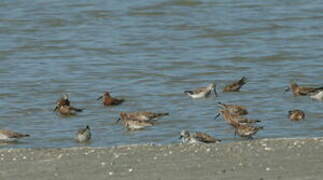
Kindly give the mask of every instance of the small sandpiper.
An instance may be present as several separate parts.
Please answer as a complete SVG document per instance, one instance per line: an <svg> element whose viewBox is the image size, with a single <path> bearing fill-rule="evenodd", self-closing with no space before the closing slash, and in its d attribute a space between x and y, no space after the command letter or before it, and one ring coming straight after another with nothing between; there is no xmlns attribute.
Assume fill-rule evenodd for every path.
<svg viewBox="0 0 323 180"><path fill-rule="evenodd" d="M65 105L70 106L70 102L68 98L68 96L66 93L65 96L64 94L62 98L61 96L61 98L57 100L57 106L61 106Z"/></svg>
<svg viewBox="0 0 323 180"><path fill-rule="evenodd" d="M117 121L117 122L121 120L124 126L129 130L137 130L142 129L148 126L153 126L155 123L155 121L150 121L146 120L146 121L141 120L127 119L120 119L120 117Z"/></svg>
<svg viewBox="0 0 323 180"><path fill-rule="evenodd" d="M124 99L119 99L111 97L110 93L107 91L102 95L104 96L100 96L100 97L96 99L98 100L102 99L102 103L106 106L111 106L118 105L124 102Z"/></svg>
<svg viewBox="0 0 323 180"><path fill-rule="evenodd" d="M323 101L323 90L318 91L316 94L311 95L310 98L321 101Z"/></svg>
<svg viewBox="0 0 323 180"><path fill-rule="evenodd" d="M205 133L200 132L196 132L191 134L189 131L185 130L183 130L182 132L181 130L180 136L179 138L181 139L183 143L187 143L191 144L196 143L214 143L221 142L221 140L219 139L217 139Z"/></svg>
<svg viewBox="0 0 323 180"><path fill-rule="evenodd" d="M3 142L12 142L16 141L21 138L31 136L28 134L24 134L16 132L10 130L6 130L2 129L4 130L0 130L0 141Z"/></svg>
<svg viewBox="0 0 323 180"><path fill-rule="evenodd" d="M239 91L241 87L245 84L246 84L246 79L247 81L246 77L242 77L241 79L230 84L225 86L223 90L223 92L235 92Z"/></svg>
<svg viewBox="0 0 323 180"><path fill-rule="evenodd" d="M75 115L77 111L78 112L82 112L84 110L82 109L76 108L70 105L71 104L69 100L67 95L65 95L57 101L56 106L54 110L54 112L55 112L59 111L58 112L63 115Z"/></svg>
<svg viewBox="0 0 323 180"><path fill-rule="evenodd" d="M89 126L88 125L84 128L82 128L77 131L75 138L77 142L81 143L90 141L91 137L91 131Z"/></svg>
<svg viewBox="0 0 323 180"><path fill-rule="evenodd" d="M230 125L235 127L238 124L248 124L262 122L259 120L249 119L245 117L235 114L230 113L230 111L226 109L220 109L219 112L215 118L218 118L221 114L223 118L223 119L229 123L227 124L231 124Z"/></svg>
<svg viewBox="0 0 323 180"><path fill-rule="evenodd" d="M248 113L247 109L243 106L230 104L224 104L220 102L218 103L221 108L228 110L231 114L240 115L247 115Z"/></svg>
<svg viewBox="0 0 323 180"><path fill-rule="evenodd" d="M206 87L202 87L192 90L190 90L184 91L185 94L193 98L201 98L208 97L212 92L213 91L215 96L217 96L216 87L215 83L212 83Z"/></svg>
<svg viewBox="0 0 323 180"><path fill-rule="evenodd" d="M302 110L296 109L288 111L288 118L293 121L299 121L304 119L305 118L305 114Z"/></svg>
<svg viewBox="0 0 323 180"><path fill-rule="evenodd" d="M129 119L133 120L144 121L150 121L157 118L164 116L169 115L169 113L162 113L146 112L120 112L120 116L121 120Z"/></svg>
<svg viewBox="0 0 323 180"><path fill-rule="evenodd" d="M259 130L263 129L263 127L261 126L253 126L245 124L237 123L239 124L235 124L235 135L239 135L241 137L248 137L246 138L252 139L252 136L256 134Z"/></svg>
<svg viewBox="0 0 323 180"><path fill-rule="evenodd" d="M318 93L316 92L323 90L323 87L313 88L314 87L309 87L299 86L299 85L295 83L291 83L287 89L285 89L285 92L292 90L293 95L296 96L305 96L310 95L314 93Z"/></svg>

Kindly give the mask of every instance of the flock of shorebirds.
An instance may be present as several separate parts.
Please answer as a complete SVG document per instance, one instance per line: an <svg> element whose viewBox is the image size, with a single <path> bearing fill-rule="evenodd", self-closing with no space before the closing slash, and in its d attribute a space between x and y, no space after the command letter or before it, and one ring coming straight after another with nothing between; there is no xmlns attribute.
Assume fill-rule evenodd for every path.
<svg viewBox="0 0 323 180"><path fill-rule="evenodd" d="M216 119L220 116L230 125L234 128L234 134L250 139L260 130L264 128L261 126L254 125L262 121L247 118L248 110L244 106L232 104L226 104L219 102L219 111L215 118ZM128 130L135 130L144 128L148 126L152 126L156 123L156 119L165 116L169 115L169 113L143 112L120 112L120 117L116 122L121 122ZM294 96L309 96L314 99L323 101L323 87L316 88L314 87L306 87L300 86L295 83L291 83L285 91L289 91L291 90ZM222 141L203 132L194 132L192 133L186 130L180 131L180 138L183 143L214 143ZM67 95L65 95L59 99L58 98L54 111L64 116L71 116L83 111L83 109L77 108L71 105L71 103ZM205 98L211 95L218 96L215 83L211 83L210 85L192 90L183 91L185 92L183 93L192 98ZM9 142L15 141L20 138L30 136L30 135L7 130L0 130L0 141ZM114 106L122 104L125 100L112 97L109 92L106 92L96 100L102 99L102 104L105 106ZM91 138L91 130L88 125L84 128L80 129L76 132L75 139L78 142L88 142ZM242 78L224 87L223 92L237 92L246 82L246 78L242 76ZM296 109L288 111L288 118L293 121L299 121L305 118L305 113L301 110Z"/></svg>

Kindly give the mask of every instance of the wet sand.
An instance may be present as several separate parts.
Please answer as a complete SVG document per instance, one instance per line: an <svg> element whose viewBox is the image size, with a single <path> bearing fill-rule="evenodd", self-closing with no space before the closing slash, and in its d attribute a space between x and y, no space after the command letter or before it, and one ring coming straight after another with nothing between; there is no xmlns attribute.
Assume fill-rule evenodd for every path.
<svg viewBox="0 0 323 180"><path fill-rule="evenodd" d="M63 179L76 179L80 180L85 179L134 179L138 180L145 179L153 180L172 179L178 180L181 179L244 179L248 180L283 179L321 179L323 175L323 138L310 138L308 139L267 139L208 145L203 144L191 145L176 144L170 145L135 145L106 148L90 148L86 147L76 148L52 149L4 149L0 150L0 179L22 179L26 180Z"/></svg>

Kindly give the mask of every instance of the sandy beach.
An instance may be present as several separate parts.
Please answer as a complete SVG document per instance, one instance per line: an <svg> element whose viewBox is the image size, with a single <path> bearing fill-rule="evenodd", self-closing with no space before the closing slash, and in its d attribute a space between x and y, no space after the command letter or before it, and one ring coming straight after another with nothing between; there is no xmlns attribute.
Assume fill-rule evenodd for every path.
<svg viewBox="0 0 323 180"><path fill-rule="evenodd" d="M87 147L75 148L53 149L4 149L0 150L0 179L22 179L26 180L63 179L135 179L154 179L158 180L167 179L244 179L249 180L253 179L257 180L274 179L320 179L323 175L322 169L323 165L323 138L311 138L309 139L266 139L250 141L244 141L233 143L225 143L208 145L204 144L186 145L182 144L164 145L134 145L104 148L91 148Z"/></svg>

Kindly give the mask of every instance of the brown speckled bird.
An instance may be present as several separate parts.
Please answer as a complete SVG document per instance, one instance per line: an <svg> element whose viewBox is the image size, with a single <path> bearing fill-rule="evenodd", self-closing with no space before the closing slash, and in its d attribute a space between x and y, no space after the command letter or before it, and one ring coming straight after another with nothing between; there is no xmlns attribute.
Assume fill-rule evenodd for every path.
<svg viewBox="0 0 323 180"><path fill-rule="evenodd" d="M58 111L60 114L65 115L75 115L77 111L78 112L82 112L84 110L82 109L76 108L72 106L71 107L71 102L69 100L67 95L65 95L57 101L56 106L54 110L56 112Z"/></svg>
<svg viewBox="0 0 323 180"><path fill-rule="evenodd" d="M0 131L0 141L5 142L9 142L16 141L21 138L30 136L29 134L25 134L19 133L9 130L3 130L5 129L1 130Z"/></svg>
<svg viewBox="0 0 323 180"><path fill-rule="evenodd" d="M181 139L183 143L214 143L221 142L221 140L219 139L217 139L205 133L200 132L190 133L190 132L186 130L182 130L184 131L181 131L180 136L179 138Z"/></svg>
<svg viewBox="0 0 323 180"><path fill-rule="evenodd" d="M221 108L228 110L231 114L240 115L244 115L248 114L248 113L247 109L243 106L230 104L224 104L220 102L218 103Z"/></svg>
<svg viewBox="0 0 323 180"><path fill-rule="evenodd" d="M323 90L323 87L314 88L312 87L299 86L299 85L295 83L291 83L287 89L284 91L289 91L291 90L294 96L303 96L312 95L313 93L317 93L318 91Z"/></svg>
<svg viewBox="0 0 323 180"><path fill-rule="evenodd" d="M238 124L244 124L257 123L262 121L258 120L249 119L245 117L235 114L230 113L230 111L226 109L220 109L218 115L217 114L216 118L220 115L222 115L223 119L228 122L231 126L236 126Z"/></svg>
<svg viewBox="0 0 323 180"><path fill-rule="evenodd" d="M304 119L305 117L305 113L301 110L296 109L288 111L288 118L293 121L299 121Z"/></svg>
<svg viewBox="0 0 323 180"><path fill-rule="evenodd" d="M133 120L144 121L150 121L156 118L164 116L169 115L169 113L162 113L146 112L120 112L120 116L121 120L129 119Z"/></svg>
<svg viewBox="0 0 323 180"><path fill-rule="evenodd" d="M241 79L230 84L225 86L223 90L223 92L234 92L239 91L241 87L245 84L246 84L246 79L247 81L246 77L242 77Z"/></svg>
<svg viewBox="0 0 323 180"><path fill-rule="evenodd" d="M96 100L100 100L102 97L102 103L106 106L111 106L118 105L124 102L124 99L119 99L111 97L110 93L107 91L102 95L104 96L101 96Z"/></svg>
<svg viewBox="0 0 323 180"><path fill-rule="evenodd" d="M259 130L263 129L263 127L259 126L253 126L245 124L243 124L237 123L239 124L235 124L234 129L235 127L235 135L240 135L238 136L243 137L252 138L252 136L256 134Z"/></svg>
<svg viewBox="0 0 323 180"><path fill-rule="evenodd" d="M119 118L118 121L120 121L121 120L123 125L129 130L134 130L143 129L144 127L151 126L152 126L156 123L153 121L145 121L141 120L127 119L123 119Z"/></svg>

